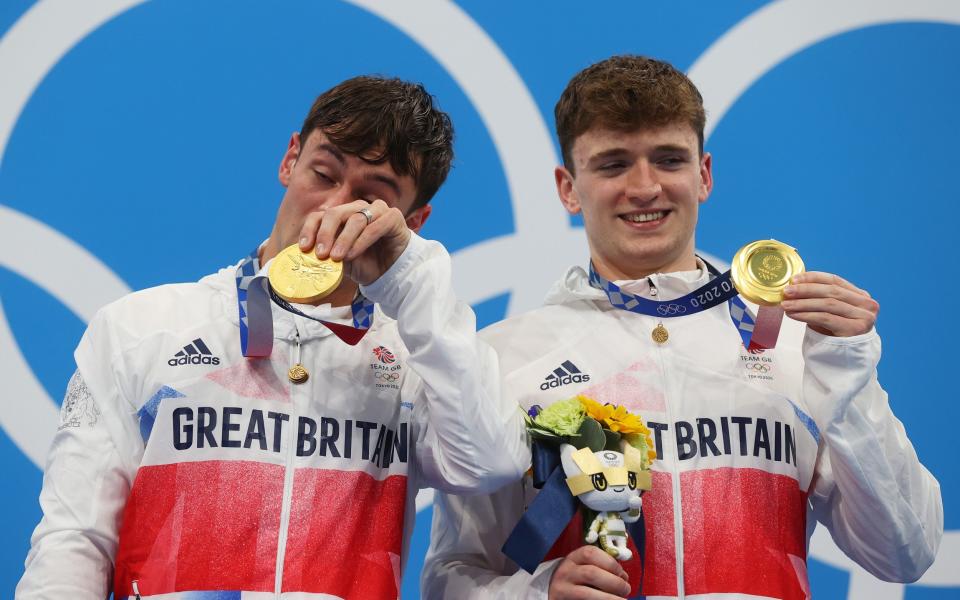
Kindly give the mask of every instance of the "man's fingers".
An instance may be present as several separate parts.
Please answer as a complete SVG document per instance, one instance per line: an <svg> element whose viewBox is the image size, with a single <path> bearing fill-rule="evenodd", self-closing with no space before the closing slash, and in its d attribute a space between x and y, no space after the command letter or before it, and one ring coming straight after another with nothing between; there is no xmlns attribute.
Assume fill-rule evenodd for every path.
<svg viewBox="0 0 960 600"><path fill-rule="evenodd" d="M629 583L620 577L606 570L594 565L578 565L572 574L571 581L574 583L591 587L600 592L603 592L617 598L623 598L630 594L630 587ZM598 598L607 596L597 596Z"/></svg>
<svg viewBox="0 0 960 600"><path fill-rule="evenodd" d="M875 313L864 307L858 306L833 298L807 298L809 299L786 300L782 302L781 306L787 314L791 316L795 313L819 312L828 313L841 317L851 319L875 319Z"/></svg>
<svg viewBox="0 0 960 600"><path fill-rule="evenodd" d="M792 284L807 283L814 283L832 285L836 285L865 296L870 297L868 292L856 286L838 275L824 272L813 271L809 271L794 276L791 281Z"/></svg>
<svg viewBox="0 0 960 600"><path fill-rule="evenodd" d="M570 600L577 599L600 600L623 600L629 595L631 587L626 573L618 561L605 552L594 546L583 546L568 554L559 564L551 579L548 595L551 600Z"/></svg>
<svg viewBox="0 0 960 600"><path fill-rule="evenodd" d="M326 209L323 213L319 226L315 226L316 235L315 242L315 251L318 258L325 259L330 256L330 252L339 233L349 219L360 210L369 206L367 202L362 200L358 200L346 204ZM358 215L357 219L363 219L363 215Z"/></svg>
<svg viewBox="0 0 960 600"><path fill-rule="evenodd" d="M366 216L359 211L348 216L330 251L330 258L337 261L342 261L351 252L358 237L369 228Z"/></svg>
<svg viewBox="0 0 960 600"><path fill-rule="evenodd" d="M321 210L308 214L301 229L299 240L299 249L303 252L307 252L314 248L316 240L316 235L319 224L323 217L325 211Z"/></svg>
<svg viewBox="0 0 960 600"><path fill-rule="evenodd" d="M347 260L353 260L368 250L377 241L393 232L403 234L407 229L406 224L399 210L392 208L379 215L368 225L363 228L346 257Z"/></svg>
<svg viewBox="0 0 960 600"><path fill-rule="evenodd" d="M567 558L580 565L592 565L614 574L625 580L628 580L628 575L617 560L596 546L586 545L579 548L569 554Z"/></svg>
<svg viewBox="0 0 960 600"><path fill-rule="evenodd" d="M869 313L869 319L876 320L880 307L878 302L864 293L860 293L841 286L816 283L804 283L790 286L785 290L785 299L781 305L787 313L801 311L805 312L822 311L852 318L859 318L863 316L863 312Z"/></svg>

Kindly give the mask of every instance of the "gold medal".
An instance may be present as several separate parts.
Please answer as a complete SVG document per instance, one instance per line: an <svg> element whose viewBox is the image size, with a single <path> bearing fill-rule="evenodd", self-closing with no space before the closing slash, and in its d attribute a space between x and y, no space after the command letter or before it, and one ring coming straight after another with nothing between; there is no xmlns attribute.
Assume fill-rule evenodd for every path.
<svg viewBox="0 0 960 600"><path fill-rule="evenodd" d="M291 382L298 384L305 382L309 378L309 374L302 364L297 363L288 370L288 376Z"/></svg>
<svg viewBox="0 0 960 600"><path fill-rule="evenodd" d="M327 296L339 286L343 276L342 263L330 260L319 260L313 251L301 252L295 243L281 251L270 264L268 275L270 285L279 296L290 302L297 303L313 303Z"/></svg>
<svg viewBox="0 0 960 600"><path fill-rule="evenodd" d="M752 242L739 249L733 259L731 267L732 280L739 293L747 300L761 306L777 306L783 301L783 290L790 282L791 278L805 271L803 262L795 249L781 242L772 239Z"/></svg>
<svg viewBox="0 0 960 600"><path fill-rule="evenodd" d="M651 336L653 340L658 344L664 344L669 338L669 334L666 328L661 323L656 326L652 332Z"/></svg>

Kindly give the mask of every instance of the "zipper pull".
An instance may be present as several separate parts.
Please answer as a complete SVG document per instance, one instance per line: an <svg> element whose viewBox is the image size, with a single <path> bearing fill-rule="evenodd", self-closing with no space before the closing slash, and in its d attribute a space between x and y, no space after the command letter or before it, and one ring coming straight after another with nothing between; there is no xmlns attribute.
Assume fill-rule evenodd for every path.
<svg viewBox="0 0 960 600"><path fill-rule="evenodd" d="M135 596L135 600L142 600L138 587L138 580L134 580L133 582L132 580L132 589Z"/></svg>

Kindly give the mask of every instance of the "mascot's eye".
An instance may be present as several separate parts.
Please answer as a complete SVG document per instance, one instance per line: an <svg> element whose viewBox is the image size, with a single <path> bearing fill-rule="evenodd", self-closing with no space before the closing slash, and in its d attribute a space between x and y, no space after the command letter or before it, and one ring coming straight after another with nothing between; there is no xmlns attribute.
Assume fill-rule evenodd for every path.
<svg viewBox="0 0 960 600"><path fill-rule="evenodd" d="M628 472L628 485L630 490L635 490L637 486L637 478L636 473L632 472Z"/></svg>
<svg viewBox="0 0 960 600"><path fill-rule="evenodd" d="M596 490L600 491L604 491L607 487L607 481L603 473L597 473L592 476L592 482Z"/></svg>

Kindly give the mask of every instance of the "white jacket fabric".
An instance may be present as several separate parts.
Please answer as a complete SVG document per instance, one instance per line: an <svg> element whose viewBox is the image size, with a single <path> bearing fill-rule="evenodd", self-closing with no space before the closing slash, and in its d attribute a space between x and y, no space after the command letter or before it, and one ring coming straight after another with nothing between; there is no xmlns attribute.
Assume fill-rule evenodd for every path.
<svg viewBox="0 0 960 600"><path fill-rule="evenodd" d="M34 534L17 599L105 599L112 589L115 598L214 599L396 598L420 487L430 486L454 492L488 492L519 477L527 466L521 462L522 422L514 405L500 400L496 357L489 347L477 341L473 311L455 300L450 283L450 258L440 244L414 236L395 266L362 292L377 304L371 329L357 346L347 346L320 324L273 306L274 345L270 358L246 359L240 352L235 268L227 268L196 283L163 286L130 295L102 309L92 320L76 352L77 369L63 406L61 425L50 452L40 499L44 515ZM291 384L286 371L299 361L310 371L307 382ZM318 306L313 316L349 318L349 309L332 309Z"/></svg>
<svg viewBox="0 0 960 600"><path fill-rule="evenodd" d="M694 315L661 320L669 332L669 341L659 346L650 336L660 319L613 308L602 291L591 288L584 270L574 267L552 290L544 307L487 328L482 335L499 353L504 393L526 410L580 393L636 411L653 431L658 457L653 466L653 489L643 495L646 538L646 563L625 563L635 594L642 577L642 593L651 598L809 597L806 558L808 540L818 521L826 526L841 549L878 578L894 581L915 581L933 561L942 535L943 521L939 484L920 462L876 377L881 341L875 332L848 338L826 337L786 318L777 348L756 354L746 352L725 304ZM488 496L436 495L431 548L422 581L424 599L546 599L549 581L560 559L545 560L532 576L519 568L499 550L536 493L527 477ZM643 280L617 283L633 294L661 301L680 297L707 283L709 275L701 263L698 271L655 275ZM567 530L547 558L562 556L583 543L579 521Z"/></svg>

